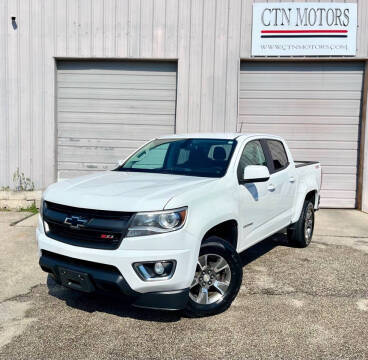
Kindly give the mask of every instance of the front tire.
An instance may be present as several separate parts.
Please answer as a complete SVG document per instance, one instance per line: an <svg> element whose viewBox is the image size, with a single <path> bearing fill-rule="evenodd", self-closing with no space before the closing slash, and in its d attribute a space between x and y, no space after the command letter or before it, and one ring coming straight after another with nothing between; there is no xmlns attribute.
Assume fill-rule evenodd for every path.
<svg viewBox="0 0 368 360"><path fill-rule="evenodd" d="M288 229L287 233L289 241L294 245L298 247L303 248L307 247L310 243L312 239L314 228L314 222L315 218L314 213L314 204L309 200L305 200L301 214L299 220Z"/></svg>
<svg viewBox="0 0 368 360"><path fill-rule="evenodd" d="M194 279L190 287L189 301L185 310L186 314L192 317L199 317L208 316L220 313L227 309L235 298L239 291L242 281L242 265L240 257L230 243L216 236L211 236L202 243L201 247Z"/></svg>

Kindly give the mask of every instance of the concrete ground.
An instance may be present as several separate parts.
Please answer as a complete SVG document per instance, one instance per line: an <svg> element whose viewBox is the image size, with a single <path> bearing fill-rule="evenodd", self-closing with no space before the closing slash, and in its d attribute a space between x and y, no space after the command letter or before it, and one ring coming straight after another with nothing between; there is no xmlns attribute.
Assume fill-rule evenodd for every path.
<svg viewBox="0 0 368 360"><path fill-rule="evenodd" d="M289 247L282 235L268 239L246 251L242 256L244 267L244 280L238 296L229 310L219 315L204 319L188 319L177 313L159 312L132 308L126 304L101 297L92 297L59 287L39 269L37 263L37 249L34 233L35 217L11 227L10 223L20 220L26 213L0 212L0 359L103 359L142 358L249 359L275 358L280 359L368 359L368 215L356 211L342 210L321 210L317 215L316 232L312 243L306 250Z"/></svg>

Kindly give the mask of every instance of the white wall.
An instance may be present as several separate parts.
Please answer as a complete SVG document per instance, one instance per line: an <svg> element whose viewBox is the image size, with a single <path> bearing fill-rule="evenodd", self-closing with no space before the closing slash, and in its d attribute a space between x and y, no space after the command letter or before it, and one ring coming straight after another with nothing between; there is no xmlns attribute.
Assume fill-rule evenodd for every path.
<svg viewBox="0 0 368 360"><path fill-rule="evenodd" d="M194 131L236 131L238 99L239 58L250 58L252 0L50 0L0 0L0 181L0 186L12 184L11 176L17 167L34 180L39 189L55 180L55 93L55 58L99 58L110 57L127 59L131 58L178 59L177 132ZM358 0L358 57L368 57L368 43L366 35L368 30L368 0ZM18 28L14 30L10 17L16 15Z"/></svg>

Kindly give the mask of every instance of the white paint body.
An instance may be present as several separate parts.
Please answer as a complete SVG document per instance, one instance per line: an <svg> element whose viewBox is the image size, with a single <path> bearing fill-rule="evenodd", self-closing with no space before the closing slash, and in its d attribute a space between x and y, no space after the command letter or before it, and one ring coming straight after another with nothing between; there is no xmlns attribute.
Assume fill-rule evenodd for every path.
<svg viewBox="0 0 368 360"><path fill-rule="evenodd" d="M45 200L65 205L93 209L135 212L164 210L188 207L187 219L184 226L179 230L157 235L124 238L117 250L104 250L73 246L47 237L40 217L37 235L39 249L83 260L112 265L118 268L130 287L137 292L167 291L188 288L192 281L202 239L209 229L225 221L234 220L238 223L238 234L237 251L241 252L298 220L306 194L311 191L316 191L316 199L315 208L318 208L318 201L321 179L321 166L317 164L296 168L287 144L279 137L268 135L240 134L194 134L190 138L215 138L236 139L237 144L225 175L221 178L210 178L146 173L106 172L63 181L49 186L43 196ZM239 185L237 175L237 168L243 148L249 141L263 138L280 140L284 144L289 160L289 165L283 170L270 175L269 181ZM146 282L140 279L133 269L132 264L136 262L175 259L178 265L172 279ZM169 138L181 136L174 135Z"/></svg>

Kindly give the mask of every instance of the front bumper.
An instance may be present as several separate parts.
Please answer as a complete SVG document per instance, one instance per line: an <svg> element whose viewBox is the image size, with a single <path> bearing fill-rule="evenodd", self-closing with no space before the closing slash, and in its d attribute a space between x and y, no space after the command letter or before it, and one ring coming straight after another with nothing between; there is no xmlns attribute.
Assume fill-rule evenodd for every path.
<svg viewBox="0 0 368 360"><path fill-rule="evenodd" d="M54 275L58 282L58 266L89 274L97 291L104 291L113 289L118 292L135 298L135 304L139 306L168 309L176 309L183 307L188 298L188 289L193 279L197 261L200 244L192 234L182 229L171 233L135 238L125 238L118 249L114 250L93 249L70 245L47 237L43 230L43 226L40 219L36 234L38 243L41 267ZM133 264L139 262L160 261L175 260L176 264L175 272L171 278L151 281L145 281L140 278L133 268ZM55 259L54 255L50 261L48 253L67 258L67 265L59 264L60 259ZM105 271L108 267L116 269L114 271ZM94 266L84 269L85 264Z"/></svg>
<svg viewBox="0 0 368 360"><path fill-rule="evenodd" d="M152 308L166 310L180 310L186 307L189 294L189 288L173 291L141 293L135 291L134 292L116 267L75 259L52 253L43 250L39 262L42 269L52 275L56 282L60 284L76 290L87 292L98 292L122 295L131 298L133 306ZM65 269L80 274L86 274L88 278L82 277L77 281L72 281L68 284L64 283L62 273ZM85 282L88 280L88 286L80 286L80 282Z"/></svg>

